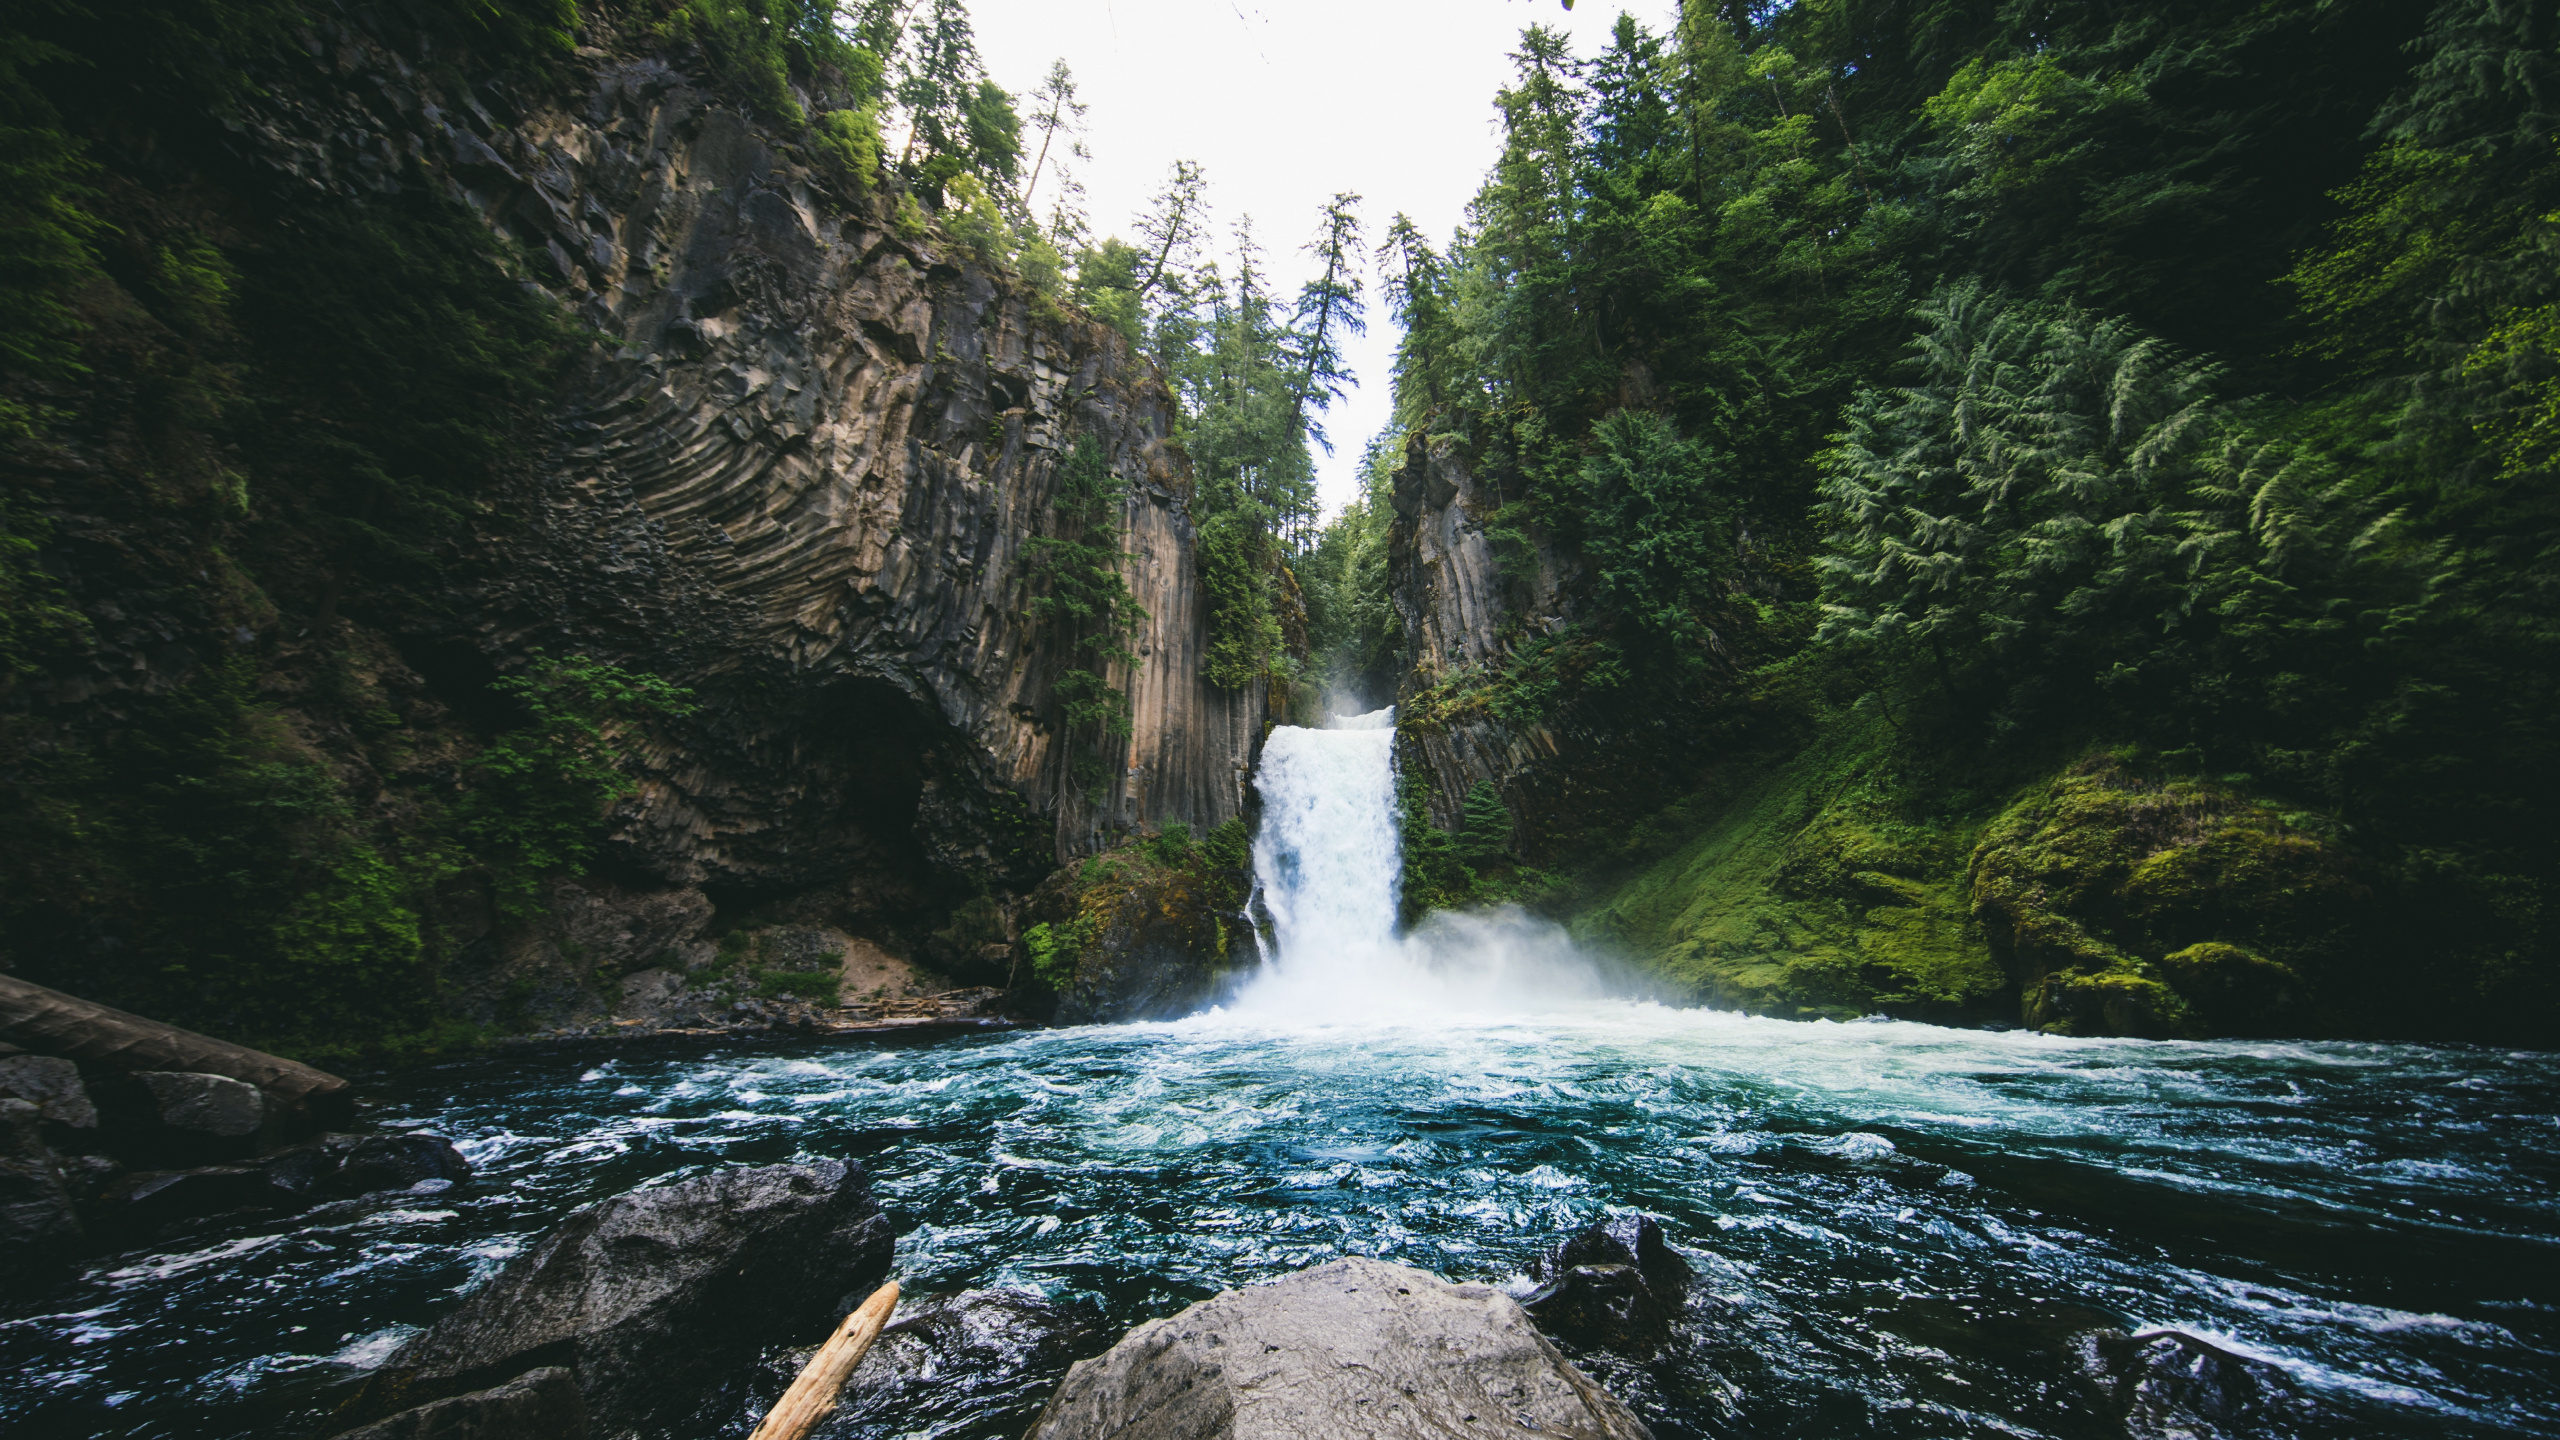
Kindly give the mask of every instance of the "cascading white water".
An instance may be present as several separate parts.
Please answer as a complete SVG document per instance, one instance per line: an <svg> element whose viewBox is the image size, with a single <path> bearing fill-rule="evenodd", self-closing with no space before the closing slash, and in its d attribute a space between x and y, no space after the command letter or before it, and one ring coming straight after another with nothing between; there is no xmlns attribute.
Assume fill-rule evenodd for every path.
<svg viewBox="0 0 2560 1440"><path fill-rule="evenodd" d="M1276 952L1238 995L1230 1013L1269 1017L1364 1018L1534 1011L1603 993L1598 974L1557 926L1507 907L1481 914L1435 914L1409 936L1396 934L1401 870L1393 768L1392 707L1357 716L1337 717L1325 728L1278 727L1267 738L1256 782L1265 807L1253 855L1260 894L1274 921Z"/></svg>

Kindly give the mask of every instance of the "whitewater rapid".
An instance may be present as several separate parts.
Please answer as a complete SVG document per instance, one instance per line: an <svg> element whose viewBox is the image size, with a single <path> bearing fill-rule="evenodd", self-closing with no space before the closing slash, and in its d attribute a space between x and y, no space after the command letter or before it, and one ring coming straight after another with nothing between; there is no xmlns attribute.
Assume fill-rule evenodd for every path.
<svg viewBox="0 0 2560 1440"><path fill-rule="evenodd" d="M1280 726L1267 738L1256 780L1264 808L1254 853L1257 889L1273 920L1276 950L1223 1012L1245 1020L1360 1023L1553 1015L1609 999L1615 988L1557 925L1508 907L1467 914L1435 913L1409 933L1398 933L1401 863L1393 753L1394 715L1393 708L1333 719L1323 728Z"/></svg>

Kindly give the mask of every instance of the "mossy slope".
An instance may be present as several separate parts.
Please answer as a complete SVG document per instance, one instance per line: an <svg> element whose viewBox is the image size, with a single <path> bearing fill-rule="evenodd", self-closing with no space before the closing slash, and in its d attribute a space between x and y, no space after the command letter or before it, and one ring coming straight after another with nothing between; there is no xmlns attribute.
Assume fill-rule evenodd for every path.
<svg viewBox="0 0 2560 1440"><path fill-rule="evenodd" d="M2153 774L2132 753L2099 749L2020 784L1953 793L1873 730L1820 743L1723 791L1709 790L1668 808L1654 823L1689 833L1677 850L1621 883L1572 922L1576 936L1613 946L1706 1003L1788 1018L1843 1018L1875 1012L1936 1020L2019 1023L2063 1034L2169 1036L2418 1034L2375 1007L2389 1004L2385 903L2377 868L2332 836L2321 817L2286 810L2233 784Z"/></svg>
<svg viewBox="0 0 2560 1440"><path fill-rule="evenodd" d="M1877 1011L1923 1018L2001 1018L2010 1013L2009 981L1969 912L1964 870L1978 824L1925 815L1887 747L1869 732L1815 747L1727 793L1693 796L1662 819L1699 826L1687 844L1618 887L1572 923L1577 936L1622 950L1707 1003L1786 1018L1846 1018Z"/></svg>
<svg viewBox="0 0 2560 1440"><path fill-rule="evenodd" d="M2117 755L2101 751L2025 792L1989 826L1969 868L1974 915L2020 986L2024 1022L2063 1033L2170 1035L2331 1033L2362 1028L2335 995L2324 1007L2319 993L2359 966L2364 940L2377 918L2374 878L2363 860L2313 831L2311 816L2292 815L2226 784L2149 777Z"/></svg>

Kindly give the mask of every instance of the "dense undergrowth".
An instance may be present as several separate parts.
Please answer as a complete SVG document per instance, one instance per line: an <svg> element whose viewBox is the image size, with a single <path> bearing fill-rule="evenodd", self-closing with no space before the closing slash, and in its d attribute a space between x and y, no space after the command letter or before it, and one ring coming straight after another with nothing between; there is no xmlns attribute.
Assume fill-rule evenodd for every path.
<svg viewBox="0 0 2560 1440"><path fill-rule="evenodd" d="M1827 0L1761 10L1690 6L1660 35L1628 18L1597 57L1533 26L1498 102L1506 146L1463 228L1439 249L1405 227L1384 261L1401 320L1396 417L1366 494L1300 565L1334 673L1371 690L1402 667L1409 741L1468 724L1576 734L1599 802L1553 810L1523 789L1520 854L1570 869L1547 902L1734 1002L1814 1014L1885 1004L2160 1034L2235 1027L2547 1037L2560 1017L2559 850L2544 819L2560 796L2560 514L2552 510L2560 188L2560 16L2540 2L1930 6ZM1471 669L1391 650L1380 623L1395 468L1462 466L1490 499L1472 514L1514 573L1502 658ZM2158 853L2217 870L2146 922L2056 909L2093 939L2045 944L2019 899L2156 820L2155 792L2226 817ZM2317 855L2357 879L2363 939L2311 924L2301 945L2231 914L2243 898L2294 914L2274 856ZM1554 560L1570 573L1555 614L1523 614L1527 577ZM1648 833L1679 841L1630 880L1620 841ZM2011 809L2037 794L2072 815L2065 842ZM1699 742L1634 744L1631 717Z"/></svg>

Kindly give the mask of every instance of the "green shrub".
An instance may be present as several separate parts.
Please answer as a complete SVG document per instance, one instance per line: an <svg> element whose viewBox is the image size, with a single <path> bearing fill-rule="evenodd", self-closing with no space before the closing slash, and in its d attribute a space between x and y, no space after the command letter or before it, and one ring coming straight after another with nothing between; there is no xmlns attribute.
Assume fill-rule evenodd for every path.
<svg viewBox="0 0 2560 1440"><path fill-rule="evenodd" d="M832 1005L839 999L841 975L833 971L766 971L758 976L756 990L757 995L769 998L791 996Z"/></svg>

